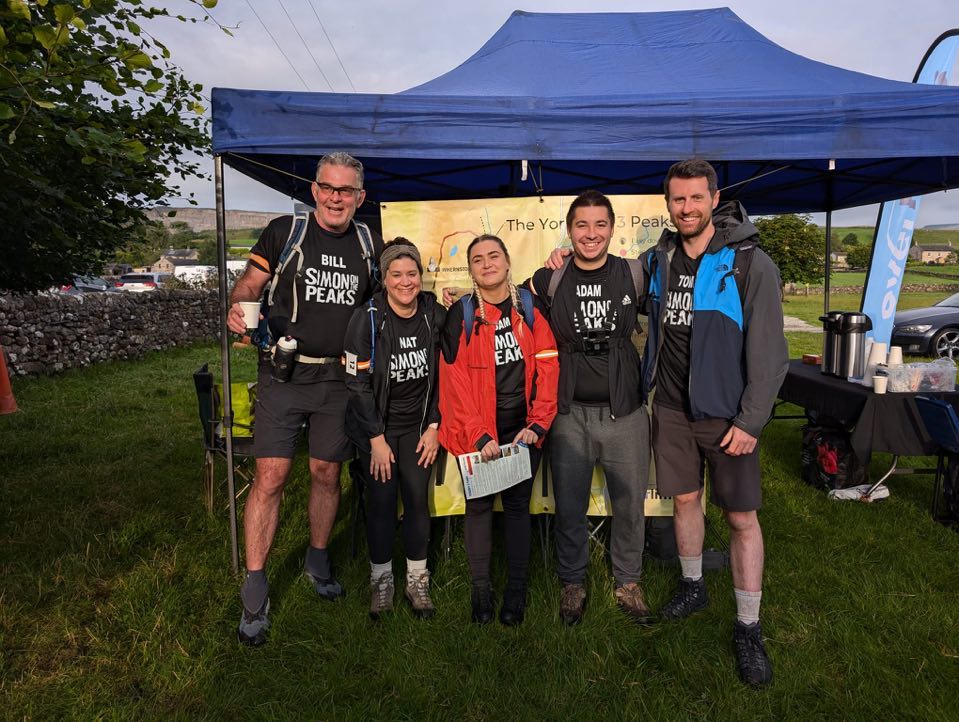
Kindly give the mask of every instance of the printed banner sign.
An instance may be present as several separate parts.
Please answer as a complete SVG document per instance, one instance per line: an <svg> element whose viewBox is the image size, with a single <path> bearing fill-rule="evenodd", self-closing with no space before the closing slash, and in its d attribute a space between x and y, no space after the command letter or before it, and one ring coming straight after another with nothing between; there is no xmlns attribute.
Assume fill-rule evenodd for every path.
<svg viewBox="0 0 959 722"><path fill-rule="evenodd" d="M892 335L894 318L921 198L917 196L883 203L880 209L874 240L872 257L860 309L872 320L872 331L866 334L875 341L889 344ZM942 38L930 49L914 81L922 84L955 85L948 80L959 54L959 35L952 34Z"/></svg>
<svg viewBox="0 0 959 722"><path fill-rule="evenodd" d="M383 238L405 237L416 244L424 261L424 289L438 292L445 287L470 287L466 249L477 235L490 233L501 237L510 252L512 275L520 283L541 266L552 249L570 245L564 220L573 196L536 197L470 200L395 202L380 204ZM654 246L665 227L671 228L663 196L620 195L610 197L617 217L609 252L624 257L635 258L645 249Z"/></svg>

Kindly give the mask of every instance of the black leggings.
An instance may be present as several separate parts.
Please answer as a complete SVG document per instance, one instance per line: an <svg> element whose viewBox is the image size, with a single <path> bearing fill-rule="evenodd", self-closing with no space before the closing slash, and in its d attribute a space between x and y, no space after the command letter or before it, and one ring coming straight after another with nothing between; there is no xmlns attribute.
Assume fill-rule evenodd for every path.
<svg viewBox="0 0 959 722"><path fill-rule="evenodd" d="M392 560L397 516L397 493L401 495L403 506L402 535L406 558L416 561L426 559L429 541L430 521L428 506L428 486L431 469L416 465L419 455L415 450L420 438L418 428L396 436L387 431L386 440L393 452L395 461L391 466L391 478L388 482L374 481L369 471L372 453L360 451L357 460L366 483L367 533L370 561L376 564L386 563Z"/></svg>
<svg viewBox="0 0 959 722"><path fill-rule="evenodd" d="M541 450L531 446L529 450L532 477L499 493L504 511L504 538L509 582L526 585L529 562L531 538L531 525L529 507L532 493L533 483L541 456ZM464 527L465 547L473 585L478 587L488 585L490 580L490 562L492 542L492 516L495 494L467 500Z"/></svg>

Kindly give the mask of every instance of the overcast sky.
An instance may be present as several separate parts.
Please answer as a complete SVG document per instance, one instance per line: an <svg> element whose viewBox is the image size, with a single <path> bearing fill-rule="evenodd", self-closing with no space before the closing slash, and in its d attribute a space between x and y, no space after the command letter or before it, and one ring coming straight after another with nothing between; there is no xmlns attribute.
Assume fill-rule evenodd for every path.
<svg viewBox="0 0 959 722"><path fill-rule="evenodd" d="M722 3L671 1L632 2L532 1L428 2L424 0L363 0L352 2L325 0L221 0L213 14L220 23L233 28L231 38L210 25L186 25L170 20L158 21L153 29L191 80L212 87L353 92L372 93L393 93L423 83L466 61L517 9L539 12L659 11L711 7ZM959 26L959 0L872 0L807 0L798 3L775 0L734 0L725 4L768 39L797 54L844 68L896 80L911 81L927 48L942 32ZM230 170L225 181L228 208L287 212L290 200ZM918 225L959 223L959 189L924 197ZM876 206L834 213L834 224L875 224ZM195 181L185 185L202 207L213 207L213 182ZM280 43L297 70L293 70L266 30ZM172 11L188 7L183 0L166 3ZM317 19L317 13L339 56L338 61ZM309 52L296 34L288 14L309 46Z"/></svg>

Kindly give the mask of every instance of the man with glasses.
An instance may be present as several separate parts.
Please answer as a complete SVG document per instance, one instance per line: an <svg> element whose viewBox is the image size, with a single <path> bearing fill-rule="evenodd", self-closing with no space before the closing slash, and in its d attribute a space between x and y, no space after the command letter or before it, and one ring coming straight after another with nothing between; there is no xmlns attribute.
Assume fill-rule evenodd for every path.
<svg viewBox="0 0 959 722"><path fill-rule="evenodd" d="M354 309L367 301L373 289L369 247L375 260L383 249L382 239L352 219L365 198L362 163L344 152L335 152L320 158L312 191L317 209L310 215L302 242L286 248L296 227L291 216L278 217L266 227L251 251L249 263L233 288L227 326L236 333L247 332L240 301L259 301L272 278L268 320L272 338L290 346L295 340L292 374L285 379L268 351L260 354L254 447L257 473L244 510L244 535L247 573L241 589L243 611L238 630L239 641L254 646L264 643L269 626L269 600L265 566L278 523L282 491L289 476L300 430L308 422L311 485L308 506L310 537L304 568L319 598L333 601L346 593L334 577L326 549L339 505L341 463L354 455L344 427L348 395L341 359L346 328Z"/></svg>

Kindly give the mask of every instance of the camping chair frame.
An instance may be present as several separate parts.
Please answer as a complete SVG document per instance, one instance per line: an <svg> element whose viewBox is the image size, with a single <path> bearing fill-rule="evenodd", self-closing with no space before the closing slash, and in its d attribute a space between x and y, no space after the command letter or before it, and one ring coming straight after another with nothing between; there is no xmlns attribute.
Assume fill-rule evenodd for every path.
<svg viewBox="0 0 959 722"><path fill-rule="evenodd" d="M217 457L221 457L228 463L225 439L221 434L222 423L220 403L208 364L204 364L193 375L197 395L199 415L203 430L204 455L203 470L203 478L205 502L208 512L212 514L214 510L217 481L216 466ZM241 488L234 493L234 500L238 500L249 488L253 482L255 471L253 460L253 438L233 436L233 470L244 482Z"/></svg>

